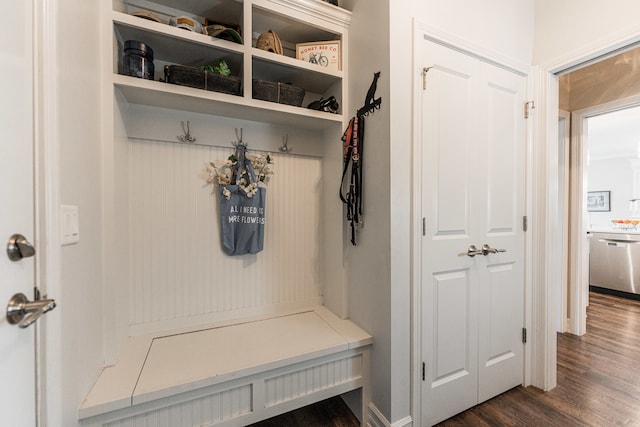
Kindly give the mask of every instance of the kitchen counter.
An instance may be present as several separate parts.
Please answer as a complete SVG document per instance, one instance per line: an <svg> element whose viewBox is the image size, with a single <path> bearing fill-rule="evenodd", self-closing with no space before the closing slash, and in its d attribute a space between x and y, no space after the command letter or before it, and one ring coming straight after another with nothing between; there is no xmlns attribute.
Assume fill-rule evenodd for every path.
<svg viewBox="0 0 640 427"><path fill-rule="evenodd" d="M597 233L619 234L640 235L640 229L615 229L611 227L595 227L588 230L586 234Z"/></svg>

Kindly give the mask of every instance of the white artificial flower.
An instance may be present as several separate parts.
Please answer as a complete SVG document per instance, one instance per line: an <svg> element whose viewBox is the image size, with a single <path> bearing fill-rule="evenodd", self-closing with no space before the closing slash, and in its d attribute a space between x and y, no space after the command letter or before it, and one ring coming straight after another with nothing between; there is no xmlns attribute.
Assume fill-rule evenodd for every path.
<svg viewBox="0 0 640 427"><path fill-rule="evenodd" d="M226 186L223 190L223 195L227 201L228 200L229 200L231 196L231 193Z"/></svg>
<svg viewBox="0 0 640 427"><path fill-rule="evenodd" d="M270 154L263 154L259 155L247 154L246 157L252 164L256 177L257 182L252 182L246 169L243 169L238 178L237 176L237 161L233 154L218 166L211 161L207 182L212 184L216 182L218 185L225 186L237 182L240 188L246 193L247 197L253 197L258 191L258 185L265 187L267 182L269 182L269 175L273 175L275 171L270 167L273 163ZM231 192L225 187L222 193L225 198L229 200L231 196Z"/></svg>

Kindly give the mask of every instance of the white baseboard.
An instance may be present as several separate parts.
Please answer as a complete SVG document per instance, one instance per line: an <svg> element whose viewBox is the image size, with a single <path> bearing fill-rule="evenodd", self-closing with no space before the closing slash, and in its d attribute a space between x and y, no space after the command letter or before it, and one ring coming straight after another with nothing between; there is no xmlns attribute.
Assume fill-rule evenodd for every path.
<svg viewBox="0 0 640 427"><path fill-rule="evenodd" d="M365 424L366 427L412 427L412 419L410 415L394 423L392 423L386 419L386 418L380 411L373 403L369 403L367 410L367 414Z"/></svg>

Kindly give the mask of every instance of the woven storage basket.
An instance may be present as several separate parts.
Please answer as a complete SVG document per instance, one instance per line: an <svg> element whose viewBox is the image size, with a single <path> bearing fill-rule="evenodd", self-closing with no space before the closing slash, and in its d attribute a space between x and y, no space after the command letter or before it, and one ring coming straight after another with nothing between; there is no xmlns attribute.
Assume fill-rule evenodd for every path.
<svg viewBox="0 0 640 427"><path fill-rule="evenodd" d="M253 98L267 101L296 106L301 106L302 104L305 93L304 89L285 83L254 79L252 83L253 93Z"/></svg>
<svg viewBox="0 0 640 427"><path fill-rule="evenodd" d="M165 66L165 81L174 84L213 91L234 95L241 95L241 82L240 78L233 76L224 76L202 70L196 68L178 65Z"/></svg>

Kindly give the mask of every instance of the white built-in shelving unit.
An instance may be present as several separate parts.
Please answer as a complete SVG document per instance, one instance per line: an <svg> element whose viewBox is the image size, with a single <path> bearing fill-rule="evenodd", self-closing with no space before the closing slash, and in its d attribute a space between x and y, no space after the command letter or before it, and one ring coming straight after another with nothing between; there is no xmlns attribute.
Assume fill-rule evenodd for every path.
<svg viewBox="0 0 640 427"><path fill-rule="evenodd" d="M337 197L342 165L341 135L346 121L349 31L351 12L319 0L114 0L103 8L103 135L102 148L104 221L103 239L106 367L79 412L85 426L167 425L241 425L367 385L369 335L345 318L347 300L342 205ZM213 188L206 185L208 161L226 159L241 127L250 150L273 151L276 173L268 187L265 250L258 254L230 258L220 251L218 210ZM174 64L197 67L218 62L223 58L243 84L238 96L164 83L164 66ZM126 40L142 41L154 50L155 79L145 80L117 73ZM169 17L183 14L204 23L205 18L241 25L242 44L168 26ZM295 58L295 43L340 40L343 68L333 71ZM253 99L252 79L290 83L307 91L301 107ZM277 347L287 354L261 358L261 342L271 334L282 337L270 324L294 328L296 334ZM284 56L254 48L258 36L269 29L279 35L284 47ZM335 95L342 107L337 114L306 109L308 102ZM183 335L191 350L176 358L173 342ZM187 121L197 141L191 144L177 140ZM210 365L207 355L221 346L226 348L220 363ZM142 393L139 377L153 380L153 394ZM142 10L155 13L164 23L131 15ZM285 137L292 151L278 151ZM163 367L165 361L175 364L169 376ZM307 334L299 319L305 319L311 329ZM202 351L198 365L188 360ZM246 337L238 342L236 329Z"/></svg>

